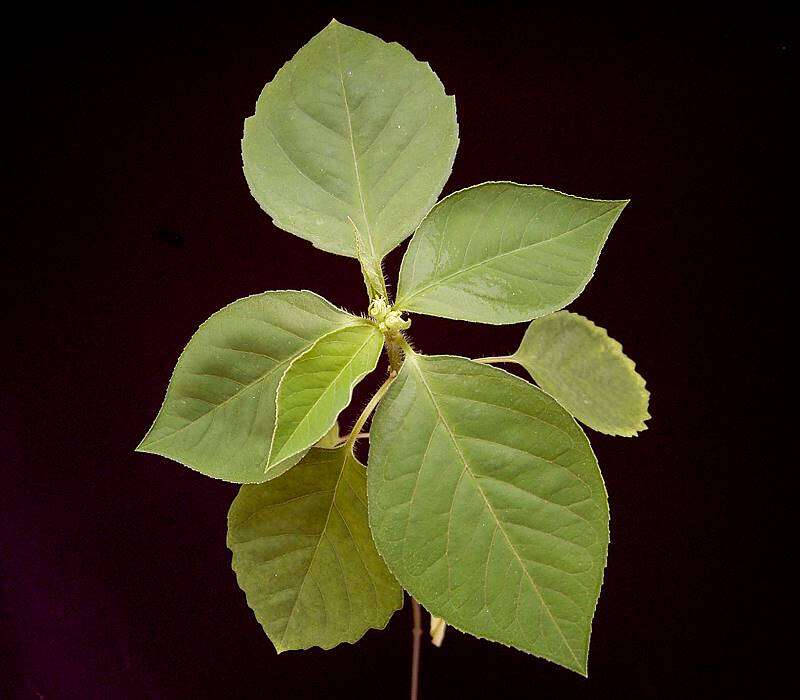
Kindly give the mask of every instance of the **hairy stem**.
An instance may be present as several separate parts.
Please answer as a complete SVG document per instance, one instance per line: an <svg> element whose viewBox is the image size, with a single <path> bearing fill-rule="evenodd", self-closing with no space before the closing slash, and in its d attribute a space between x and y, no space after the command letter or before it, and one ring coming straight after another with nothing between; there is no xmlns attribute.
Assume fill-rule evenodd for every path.
<svg viewBox="0 0 800 700"><path fill-rule="evenodd" d="M417 600L411 597L413 622L412 635L413 640L412 653L411 682L410 700L417 700L418 696L420 653L422 631L421 620L421 607Z"/></svg>
<svg viewBox="0 0 800 700"><path fill-rule="evenodd" d="M398 343L393 338L387 338L385 345L387 355L390 366L390 371L395 373L399 372L403 359L403 353Z"/></svg>

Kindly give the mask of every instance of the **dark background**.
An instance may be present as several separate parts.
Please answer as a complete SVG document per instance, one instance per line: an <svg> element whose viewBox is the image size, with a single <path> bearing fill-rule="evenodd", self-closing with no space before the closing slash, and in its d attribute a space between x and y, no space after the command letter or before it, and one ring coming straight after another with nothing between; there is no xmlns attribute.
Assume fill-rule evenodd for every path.
<svg viewBox="0 0 800 700"><path fill-rule="evenodd" d="M650 429L637 439L610 438L589 431L611 495L612 533L608 570L594 625L588 681L539 659L449 630L442 650L424 645L421 697L714 697L730 684L747 696L761 687L753 649L773 643L759 621L770 616L754 588L777 549L767 537L780 512L781 464L773 458L786 424L783 395L787 239L797 230L788 218L787 156L789 75L796 47L787 18L762 3L749 15L618 10L590 16L564 2L562 10L425 6L382 11L338 3L322 8L292 1L287 8L184 8L29 11L6 25L9 69L10 223L2 235L4 317L2 414L0 696L30 698L404 698L410 653L409 607L395 614L386 632L370 631L358 645L277 656L237 589L225 543L225 515L237 488L133 449L156 413L176 357L200 321L236 298L269 289L308 288L355 312L365 307L358 267L275 228L250 196L242 174L239 147L242 125L263 85L331 16L400 43L431 64L457 101L461 144L445 193L492 178L538 183L587 197L633 198L614 230L589 288L571 307L608 329L637 363L652 393ZM411 332L420 350L478 356L513 351L525 325L497 328L416 317ZM389 257L387 269L395 276L404 246Z"/></svg>

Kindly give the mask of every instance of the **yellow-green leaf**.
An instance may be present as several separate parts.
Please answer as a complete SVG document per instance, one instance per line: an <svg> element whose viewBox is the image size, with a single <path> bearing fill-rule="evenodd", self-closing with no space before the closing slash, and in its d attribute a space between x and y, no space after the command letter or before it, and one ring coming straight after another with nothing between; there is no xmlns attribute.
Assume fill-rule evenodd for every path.
<svg viewBox="0 0 800 700"><path fill-rule="evenodd" d="M635 365L624 353L620 344L608 336L607 332L584 317L575 313L562 311L537 320L530 324L519 348L510 359L522 365L543 389L553 396L576 418L591 428L610 435L633 436L647 427L649 395L643 378L636 372Z"/></svg>
<svg viewBox="0 0 800 700"><path fill-rule="evenodd" d="M280 383L277 394L277 416L269 462L270 468L292 457L321 439L336 421L339 414L349 404L354 386L376 366L383 344L383 336L374 324L363 322L358 324L336 330L322 337L304 353L292 361Z"/></svg>

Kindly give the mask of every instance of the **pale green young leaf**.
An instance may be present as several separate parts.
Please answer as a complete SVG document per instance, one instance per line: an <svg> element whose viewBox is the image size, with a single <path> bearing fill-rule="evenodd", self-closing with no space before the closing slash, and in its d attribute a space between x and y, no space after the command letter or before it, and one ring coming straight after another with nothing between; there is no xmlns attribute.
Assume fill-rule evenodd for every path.
<svg viewBox="0 0 800 700"><path fill-rule="evenodd" d="M510 359L522 365L543 389L553 396L576 418L591 428L610 435L633 436L647 427L649 395L644 380L635 370L635 365L624 353L620 344L608 336L607 332L582 316L565 310L537 320L530 324L519 348Z"/></svg>
<svg viewBox="0 0 800 700"><path fill-rule="evenodd" d="M252 193L277 226L308 240L323 250L355 258L352 221L359 230L371 258L378 261L410 234L437 198L451 170L459 138L453 97L446 95L442 85L427 63L418 62L403 46L333 21L284 65L259 96L254 117L247 118L242 146L244 171Z"/></svg>
<svg viewBox="0 0 800 700"><path fill-rule="evenodd" d="M410 355L373 418L368 473L370 523L377 548L400 584L435 616L468 633L510 645L585 674L592 617L601 586L609 538L607 493L589 442L576 422L554 399L532 385L501 370L456 357Z"/></svg>
<svg viewBox="0 0 800 700"><path fill-rule="evenodd" d="M384 277L380 260L376 260L365 246L364 241L354 223L354 243L355 251L361 270L368 296L370 300L377 298L384 298L388 296Z"/></svg>
<svg viewBox="0 0 800 700"><path fill-rule="evenodd" d="M334 450L313 449L289 472L264 484L242 486L232 505L228 517L228 546L233 553L232 565L249 605L278 651L316 646L329 649L342 642L355 642L370 628L383 628L393 612L403 605L402 590L376 551L367 522L365 470L344 446Z"/></svg>
<svg viewBox="0 0 800 700"><path fill-rule="evenodd" d="M200 326L179 358L168 387L165 400L153 424L136 450L165 456L209 476L237 483L261 482L281 473L301 458L299 454L278 464L265 473L275 421L275 403L278 384L290 362L308 349L322 336L346 325L360 322L357 318L335 307L318 295L307 291L272 291L241 299L218 311Z"/></svg>
<svg viewBox="0 0 800 700"><path fill-rule="evenodd" d="M292 457L321 439L335 422L340 412L349 404L354 386L377 365L383 344L383 336L374 324L362 322L357 325L341 328L322 337L304 353L292 361L280 383L277 394L277 416L269 461L270 468Z"/></svg>
<svg viewBox="0 0 800 700"><path fill-rule="evenodd" d="M582 199L542 187L503 182L489 182L462 190L445 198L431 210L415 233L402 261L396 305L400 309L448 318L492 324L507 324L530 320L564 307L580 294L593 274L601 250L613 225L627 202Z"/></svg>

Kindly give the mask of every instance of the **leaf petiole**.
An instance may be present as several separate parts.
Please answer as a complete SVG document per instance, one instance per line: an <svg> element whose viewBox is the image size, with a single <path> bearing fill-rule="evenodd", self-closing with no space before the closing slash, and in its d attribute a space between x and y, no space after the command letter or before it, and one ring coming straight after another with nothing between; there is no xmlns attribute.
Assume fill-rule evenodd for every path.
<svg viewBox="0 0 800 700"><path fill-rule="evenodd" d="M477 358L473 358L473 361L483 364L508 363L517 361L513 356L499 356L495 357L491 356L489 357Z"/></svg>
<svg viewBox="0 0 800 700"><path fill-rule="evenodd" d="M375 409L380 401L386 393L397 375L393 371L372 397L363 410L356 421L351 432L346 441L346 449L352 450L355 441L362 435L361 431L366 421Z"/></svg>
<svg viewBox="0 0 800 700"><path fill-rule="evenodd" d="M341 437L335 444L336 447L346 443L350 438L353 434L349 434ZM361 432L356 435L355 439L369 438L369 432Z"/></svg>

